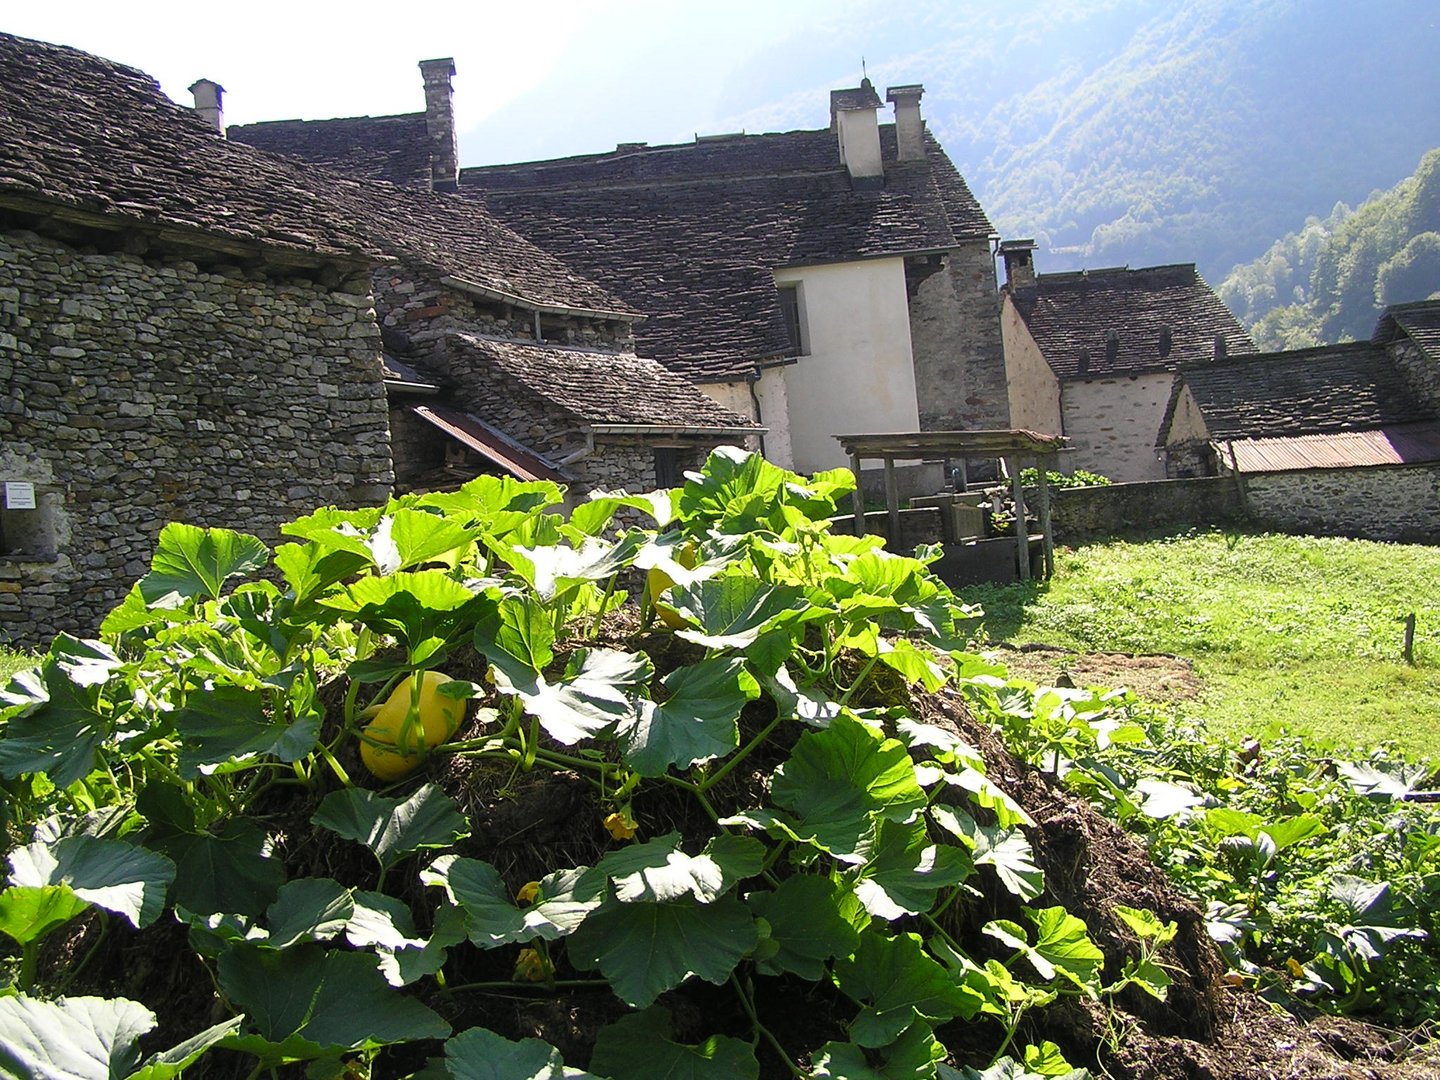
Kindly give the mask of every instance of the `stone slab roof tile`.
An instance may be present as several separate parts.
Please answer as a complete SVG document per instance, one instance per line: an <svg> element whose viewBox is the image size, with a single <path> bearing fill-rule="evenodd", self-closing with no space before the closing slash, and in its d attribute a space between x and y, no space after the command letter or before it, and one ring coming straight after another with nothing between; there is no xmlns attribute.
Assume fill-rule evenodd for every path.
<svg viewBox="0 0 1440 1080"><path fill-rule="evenodd" d="M1052 369L1061 380L1115 377L1175 370L1179 365L1214 359L1216 335L1224 335L1227 355L1255 353L1256 347L1240 323L1190 264L1136 269L1121 268L1037 276L1035 286L1010 291L1011 298Z"/></svg>
<svg viewBox="0 0 1440 1080"><path fill-rule="evenodd" d="M654 425L734 430L758 430L752 421L721 406L690 383L666 370L657 361L632 354L619 354L455 333L448 339L452 348L496 366L510 379L588 424Z"/></svg>
<svg viewBox="0 0 1440 1080"><path fill-rule="evenodd" d="M754 136L461 172L461 192L479 192L498 217L650 316L636 331L637 350L693 380L710 381L744 378L758 361L785 355L789 346L772 274L776 268L949 249L960 240L989 236L989 223L936 142L929 162L894 162L893 126L887 126L886 188L877 192L854 192L839 162L833 132L813 131Z"/></svg>
<svg viewBox="0 0 1440 1080"><path fill-rule="evenodd" d="M388 182L400 186L429 190L431 178L430 152L424 112L377 117L361 117L325 120L282 120L230 126L227 130L228 139L276 154L299 158L347 176Z"/></svg>
<svg viewBox="0 0 1440 1080"><path fill-rule="evenodd" d="M350 216L317 193L311 170L222 140L195 112L169 102L154 79L142 72L71 48L0 34L0 201L21 208L39 202L155 230L168 229L333 256L375 257L379 249L356 229Z"/></svg>
<svg viewBox="0 0 1440 1080"><path fill-rule="evenodd" d="M1203 415L1212 439L1267 438L1377 429L1431 420L1435 415L1412 394L1404 378L1379 344L1361 342L1274 353L1262 353L1222 361L1183 366L1181 373Z"/></svg>
<svg viewBox="0 0 1440 1080"><path fill-rule="evenodd" d="M1388 307L1379 320L1374 341L1393 341L1399 331L1407 335L1431 357L1440 362L1440 300L1430 300Z"/></svg>

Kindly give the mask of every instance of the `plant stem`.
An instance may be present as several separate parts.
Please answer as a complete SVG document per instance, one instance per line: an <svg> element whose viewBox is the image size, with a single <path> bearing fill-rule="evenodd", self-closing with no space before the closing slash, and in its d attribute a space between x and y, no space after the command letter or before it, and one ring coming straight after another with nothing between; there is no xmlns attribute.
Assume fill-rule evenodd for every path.
<svg viewBox="0 0 1440 1080"><path fill-rule="evenodd" d="M754 1030L759 1036L765 1039L796 1080L805 1080L805 1074L796 1067L788 1054L775 1036L760 1021L753 1003L732 970L730 977L730 983L735 990L744 1010L751 1022Z"/></svg>
<svg viewBox="0 0 1440 1080"><path fill-rule="evenodd" d="M769 736L782 721L782 717L778 715L743 748L722 765L718 770L698 783L695 789L698 795L708 790L727 775Z"/></svg>
<svg viewBox="0 0 1440 1080"><path fill-rule="evenodd" d="M597 636L609 602L613 596L618 577L618 573L611 575L608 582L596 615L589 630L588 637L593 640Z"/></svg>
<svg viewBox="0 0 1440 1080"><path fill-rule="evenodd" d="M348 787L354 786L348 774L328 748L321 746L320 751L322 756L343 786Z"/></svg>

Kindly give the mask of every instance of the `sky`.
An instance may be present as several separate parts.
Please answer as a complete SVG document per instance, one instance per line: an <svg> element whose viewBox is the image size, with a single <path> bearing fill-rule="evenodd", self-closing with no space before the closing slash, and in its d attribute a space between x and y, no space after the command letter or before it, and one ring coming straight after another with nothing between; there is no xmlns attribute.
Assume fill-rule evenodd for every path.
<svg viewBox="0 0 1440 1080"><path fill-rule="evenodd" d="M956 4L917 0L903 17L895 3L870 0L535 0L531 3L431 0L412 8L392 3L250 2L128 3L54 0L10 6L0 17L0 30L82 49L149 72L173 100L190 105L189 85L202 76L224 85L227 123L415 112L424 107L417 61L450 55L456 59L455 104L463 165L474 165L603 151L622 141L673 142L722 131L812 128L828 124L828 89L859 84L863 61L876 84L922 81L925 50L938 25L951 22Z"/></svg>

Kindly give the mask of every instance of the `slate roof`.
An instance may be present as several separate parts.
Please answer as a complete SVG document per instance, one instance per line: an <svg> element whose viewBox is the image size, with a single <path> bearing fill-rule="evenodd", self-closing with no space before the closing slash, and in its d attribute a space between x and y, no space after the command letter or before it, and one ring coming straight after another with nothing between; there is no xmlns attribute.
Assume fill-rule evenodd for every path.
<svg viewBox="0 0 1440 1080"><path fill-rule="evenodd" d="M352 215L317 192L305 168L225 142L191 110L175 105L162 93L154 79L140 71L66 47L0 34L0 204L23 210L44 209L87 224L113 228L120 224L192 242L256 253L260 247L287 249L295 256L374 257L380 251L370 238L357 234Z"/></svg>
<svg viewBox="0 0 1440 1080"><path fill-rule="evenodd" d="M732 137L525 164L466 169L460 175L461 192L483 191L486 204L503 220L651 316L636 332L637 350L696 381L733 380L752 372L757 361L786 355L789 345L773 279L774 268L944 250L991 235L991 224L935 139L927 136L927 161L897 162L893 125L881 126L885 187L879 191L855 192L839 160L835 134L830 129Z"/></svg>
<svg viewBox="0 0 1440 1080"><path fill-rule="evenodd" d="M1274 353L1185 366L1180 373L1202 413L1212 440L1315 435L1395 427L1435 419L1434 412L1419 402L1381 345L1369 341Z"/></svg>
<svg viewBox="0 0 1440 1080"><path fill-rule="evenodd" d="M395 185L429 190L431 179L430 149L424 112L377 117L363 117L310 121L284 120L229 126L226 136L232 141L247 144L272 153L299 158L354 178L386 181Z"/></svg>
<svg viewBox="0 0 1440 1080"><path fill-rule="evenodd" d="M259 245L286 252L290 258L347 257L374 263L402 257L440 276L452 276L535 305L636 315L633 309L497 221L480 203L351 179L223 139L191 110L172 103L145 73L69 48L0 34L0 205L47 212L55 208L92 225L133 227L243 254Z"/></svg>
<svg viewBox="0 0 1440 1080"><path fill-rule="evenodd" d="M716 429L736 432L761 430L753 422L721 406L689 382L667 371L653 360L630 354L620 354L456 333L447 340L452 350L493 365L515 382L586 423Z"/></svg>
<svg viewBox="0 0 1440 1080"><path fill-rule="evenodd" d="M1401 333L1409 336L1431 357L1440 362L1440 299L1391 306L1386 309L1378 322L1373 340L1380 342L1394 341Z"/></svg>
<svg viewBox="0 0 1440 1080"><path fill-rule="evenodd" d="M1247 332L1191 264L1132 269L1121 268L1038 275L1034 286L1006 289L1052 370L1061 381L1135 375L1176 370L1179 365L1214 359L1216 335L1225 337L1227 356L1257 352ZM1163 344L1165 330L1170 331L1168 352Z"/></svg>

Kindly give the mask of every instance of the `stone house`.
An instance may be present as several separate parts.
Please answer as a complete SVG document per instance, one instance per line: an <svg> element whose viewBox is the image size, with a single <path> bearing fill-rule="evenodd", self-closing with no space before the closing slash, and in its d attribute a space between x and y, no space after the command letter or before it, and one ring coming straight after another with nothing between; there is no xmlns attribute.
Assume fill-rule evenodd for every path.
<svg viewBox="0 0 1440 1080"><path fill-rule="evenodd" d="M1241 486L1249 515L1288 530L1434 542L1440 538L1440 412L1434 390L1440 383L1440 352L1435 331L1440 325L1440 301L1387 310L1371 341L1244 356L1182 367L1157 441L1172 476L1233 476Z"/></svg>
<svg viewBox="0 0 1440 1080"><path fill-rule="evenodd" d="M295 166L216 139L201 119L169 102L145 74L77 51L0 35L0 482L0 639L32 645L62 629L85 634L147 568L158 530L170 520L240 527L274 539L279 524L320 503L361 504L385 498L393 476L369 269L381 254L340 209L314 194Z"/></svg>
<svg viewBox="0 0 1440 1080"><path fill-rule="evenodd" d="M240 528L274 541L282 523L327 502L349 507L382 501L393 489L458 483L485 470L552 476L576 487L650 486L720 444L756 435L760 428L634 355L632 328L642 315L499 223L479 201L340 176L223 139L222 88L203 80L194 86L198 109L178 108L143 73L71 49L0 35L0 545L0 640L35 644L63 629L87 634L147 568L157 533L169 520ZM505 429L524 413L526 437L557 458L553 462ZM590 368L607 366L626 380L596 378ZM580 398L565 391L570 378L588 381Z"/></svg>
<svg viewBox="0 0 1440 1080"><path fill-rule="evenodd" d="M1036 275L1033 264L1034 241L1022 240L1000 244L1007 279L1001 291L1001 314L1012 424L1017 427L1065 435L1072 449L1062 459L1063 470L1085 469L1121 482L1163 479L1167 470L1155 447L1181 365L1257 352L1249 335L1191 264L1132 269L1119 268Z"/></svg>
<svg viewBox="0 0 1440 1080"><path fill-rule="evenodd" d="M766 428L762 449L770 459L803 472L846 464L834 435L845 432L1008 427L1010 421L996 300L991 224L920 117L921 86L889 87L896 122L879 123L880 98L871 83L831 93L830 126L818 130L699 137L692 143L663 146L623 143L612 152L517 165L459 169L454 153L448 60L423 63L427 111L403 116L264 123L229 129L230 138L408 188L454 188L463 201L480 201L502 221L648 317L633 327L636 352L696 385L732 412Z"/></svg>

